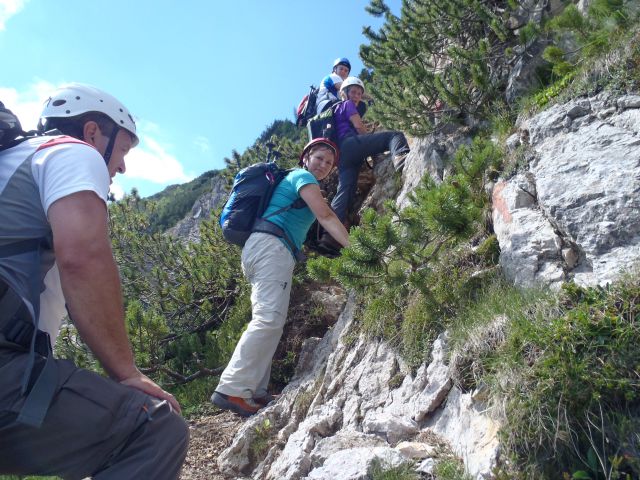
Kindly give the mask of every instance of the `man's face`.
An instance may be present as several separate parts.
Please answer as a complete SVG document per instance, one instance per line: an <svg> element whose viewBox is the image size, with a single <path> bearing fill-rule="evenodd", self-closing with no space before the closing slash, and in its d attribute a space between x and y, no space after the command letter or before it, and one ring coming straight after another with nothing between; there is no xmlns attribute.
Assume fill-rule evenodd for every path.
<svg viewBox="0 0 640 480"><path fill-rule="evenodd" d="M111 178L115 177L116 173L122 174L126 171L125 158L133 144L131 135L127 130L120 128L117 134L109 162L107 166ZM109 141L109 137L105 135L104 136L98 127L98 133L95 138L95 146L104 157Z"/></svg>
<svg viewBox="0 0 640 480"><path fill-rule="evenodd" d="M342 65L338 65L335 69L335 73L343 79L343 80L346 79L349 74L350 70L346 66Z"/></svg>
<svg viewBox="0 0 640 480"><path fill-rule="evenodd" d="M117 173L124 174L126 170L125 157L129 152L132 146L132 140L131 136L127 130L121 129L118 132L114 146L108 166L109 173L112 179Z"/></svg>

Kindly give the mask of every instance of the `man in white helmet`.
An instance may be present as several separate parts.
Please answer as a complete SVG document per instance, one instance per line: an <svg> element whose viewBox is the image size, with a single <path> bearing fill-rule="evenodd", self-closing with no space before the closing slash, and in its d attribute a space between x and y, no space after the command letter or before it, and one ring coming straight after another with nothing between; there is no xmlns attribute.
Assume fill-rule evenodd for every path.
<svg viewBox="0 0 640 480"><path fill-rule="evenodd" d="M114 97L87 85L74 84L57 90L46 102L39 129L48 134L27 139L0 153L0 474L28 475L36 474L78 479L90 476L97 479L177 479L188 448L188 431L175 398L137 370L125 330L121 284L109 241L106 201L112 177L125 171L125 156L138 142L135 124L127 109ZM66 309L78 330L111 379L78 368L69 361L52 359L51 350Z"/></svg>

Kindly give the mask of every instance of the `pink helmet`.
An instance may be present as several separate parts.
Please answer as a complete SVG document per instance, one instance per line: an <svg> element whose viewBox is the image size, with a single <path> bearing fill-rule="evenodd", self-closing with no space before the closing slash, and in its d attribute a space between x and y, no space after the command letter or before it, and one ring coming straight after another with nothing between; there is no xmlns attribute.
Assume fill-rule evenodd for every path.
<svg viewBox="0 0 640 480"><path fill-rule="evenodd" d="M319 137L312 140L306 144L300 156L299 165L302 166L304 158L308 151L313 147L317 145L324 145L328 147L333 151L335 159L334 162L334 166L338 167L339 163L339 158L340 154L338 146L334 142L327 138Z"/></svg>

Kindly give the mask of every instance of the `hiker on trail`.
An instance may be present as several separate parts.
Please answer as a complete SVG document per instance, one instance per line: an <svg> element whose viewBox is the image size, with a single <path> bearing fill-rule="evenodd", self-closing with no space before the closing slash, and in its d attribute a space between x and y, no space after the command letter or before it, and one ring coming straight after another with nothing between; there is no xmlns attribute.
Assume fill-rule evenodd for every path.
<svg viewBox="0 0 640 480"><path fill-rule="evenodd" d="M246 330L242 335L211 399L216 406L233 411L242 416L250 416L274 399L267 389L270 376L271 362L282 334L287 314L295 259L293 252L284 239L269 233L263 233L269 229L258 226L245 243L241 258L243 272L251 285L252 318ZM318 138L308 143L301 154L299 164L302 168L293 170L279 183L263 216L270 222L283 229L296 248L300 249L315 218L342 246L348 246L348 233L322 196L318 182L326 177L338 163L339 152L335 144L328 139ZM293 208L271 215L277 211L293 204L300 197L307 204L302 208Z"/></svg>
<svg viewBox="0 0 640 480"><path fill-rule="evenodd" d="M388 131L372 133L368 133L357 108L365 91L363 82L358 77L348 77L343 83L341 89L341 95L345 101L335 107L333 116L341 157L339 168L339 182L336 194L332 201L331 206L340 221L346 223L349 208L353 203L356 191L359 171L363 163L367 157L390 151L393 157L393 163L397 172L403 168L405 159L409 152L407 141L403 133L398 131ZM319 242L321 248L330 251L339 249L340 245L331 236L330 232L325 232Z"/></svg>
<svg viewBox="0 0 640 480"><path fill-rule="evenodd" d="M73 84L55 91L45 104L39 126L44 135L34 136L0 152L0 475L56 475L63 478L130 479L177 479L188 447L188 429L175 399L137 369L126 333L120 280L108 233L107 198L112 177L125 171L125 155L138 144L135 122L124 105L108 94L87 85ZM77 330L111 379L76 367L72 361L53 359L52 347L65 313L65 305Z"/></svg>
<svg viewBox="0 0 640 480"><path fill-rule="evenodd" d="M342 83L349 75L351 68L351 64L347 58L342 57L336 59L333 64L332 73L324 77L321 81L319 87L318 95L316 103L317 113L318 114L324 111L332 105L340 101L339 94Z"/></svg>

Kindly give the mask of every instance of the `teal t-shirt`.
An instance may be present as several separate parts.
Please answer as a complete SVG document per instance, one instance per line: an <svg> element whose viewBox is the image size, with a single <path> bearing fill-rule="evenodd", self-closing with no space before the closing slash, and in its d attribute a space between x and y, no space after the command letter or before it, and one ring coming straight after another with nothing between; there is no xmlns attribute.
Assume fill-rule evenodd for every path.
<svg viewBox="0 0 640 480"><path fill-rule="evenodd" d="M299 190L304 186L310 184L318 184L317 180L311 173L304 169L295 169L286 176L279 184L276 188L269 204L263 216L263 218L276 211L281 208L289 206L300 197ZM277 225L285 231L298 249L301 249L303 243L306 237L308 231L316 218L309 208L305 206L299 209L293 208L279 214L268 217L267 220ZM286 241L282 240L285 245Z"/></svg>

